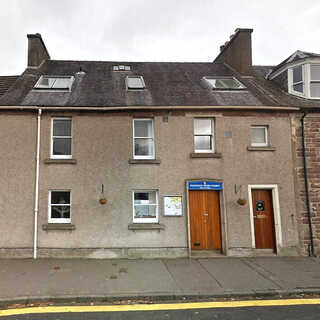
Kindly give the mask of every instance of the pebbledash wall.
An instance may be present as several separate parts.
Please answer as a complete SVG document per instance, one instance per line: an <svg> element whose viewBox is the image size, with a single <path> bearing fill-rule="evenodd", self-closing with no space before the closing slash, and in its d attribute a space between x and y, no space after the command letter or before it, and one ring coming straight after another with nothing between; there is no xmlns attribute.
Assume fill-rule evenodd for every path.
<svg viewBox="0 0 320 320"><path fill-rule="evenodd" d="M318 112L314 113L309 113L307 111L304 120L304 130L306 150L306 159L308 182L310 205L310 213L311 215L315 254L320 255L320 115ZM294 139L296 155L295 168L296 166L296 184L297 188L296 193L297 216L299 229L299 234L301 250L303 254L310 254L311 249L310 244L310 231L308 215L307 211L306 198L305 177L304 173L303 160L302 139L301 119L304 114L301 114L294 118L295 126L294 135Z"/></svg>
<svg viewBox="0 0 320 320"><path fill-rule="evenodd" d="M297 230L293 159L295 152L290 142L293 128L288 112L246 111L181 111L134 112L43 112L41 119L41 137L38 236L38 257L88 257L92 258L145 257L182 257L188 255L188 210L186 180L205 179L223 182L223 189L220 193L223 255L255 255L257 251L253 248L250 216L248 185L270 185L277 186L279 201L278 211L280 218L278 229L281 235L277 237L277 255L296 255L299 251L299 242ZM0 115L1 134L0 139L1 154L0 159L1 170L0 199L0 216L4 230L0 236L0 257L33 257L33 237L36 137L36 114L21 111ZM159 194L159 223L164 229L148 230L128 230L133 221L132 190L157 190ZM134 117L154 119L156 159L161 163L137 164L128 161L133 158L132 121ZM51 117L72 117L72 157L75 161L68 163L50 160ZM72 212L71 223L75 228L71 230L48 230L48 190L72 190ZM193 122L195 117L213 118L215 122L215 139L217 158L192 158L193 148ZM250 125L268 125L271 149L267 151L250 150ZM183 217L163 217L162 199L163 195L183 195ZM239 186L248 202L244 207L237 204ZM102 206L98 200L103 183L108 203ZM164 116L168 116L168 122L164 121Z"/></svg>

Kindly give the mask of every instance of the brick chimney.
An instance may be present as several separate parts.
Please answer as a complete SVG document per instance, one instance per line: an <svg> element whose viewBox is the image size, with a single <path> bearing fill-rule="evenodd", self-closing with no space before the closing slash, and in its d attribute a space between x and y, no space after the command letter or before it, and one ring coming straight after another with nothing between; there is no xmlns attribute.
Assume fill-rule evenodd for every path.
<svg viewBox="0 0 320 320"><path fill-rule="evenodd" d="M232 67L241 74L245 75L249 75L251 73L252 63L252 51L251 34L254 29L236 29L234 34L230 36L230 41L221 46L219 55L215 58L214 62L226 63Z"/></svg>
<svg viewBox="0 0 320 320"><path fill-rule="evenodd" d="M27 35L28 41L28 67L38 67L45 60L51 59L50 58L50 56L42 39L41 35L39 33L35 34L29 34Z"/></svg>

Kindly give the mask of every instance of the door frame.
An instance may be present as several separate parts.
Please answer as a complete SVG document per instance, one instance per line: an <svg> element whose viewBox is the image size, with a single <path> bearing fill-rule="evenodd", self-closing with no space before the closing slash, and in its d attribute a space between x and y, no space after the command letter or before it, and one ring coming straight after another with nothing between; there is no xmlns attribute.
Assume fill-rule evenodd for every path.
<svg viewBox="0 0 320 320"><path fill-rule="evenodd" d="M185 208L187 208L187 238L188 252L188 256L190 259L192 250L191 247L191 239L190 220L189 197L189 193L188 184L189 182L198 181L222 182L222 190L217 190L219 193L220 216L221 239L221 246L222 244L221 254L226 254L227 233L226 230L227 230L226 223L226 210L225 201L224 188L224 184L223 180L219 179L205 178L201 178L197 179L189 179L185 180L186 199Z"/></svg>
<svg viewBox="0 0 320 320"><path fill-rule="evenodd" d="M273 205L274 223L275 233L276 249L278 253L280 251L279 250L282 246L282 241L281 222L280 209L279 200L278 185L274 184L266 185L258 185L254 184L256 185L248 185L248 196L249 200L250 218L251 235L252 243L252 248L254 249L256 248L255 239L254 221L253 214L252 193L252 189L267 190L271 190L272 192L272 201Z"/></svg>

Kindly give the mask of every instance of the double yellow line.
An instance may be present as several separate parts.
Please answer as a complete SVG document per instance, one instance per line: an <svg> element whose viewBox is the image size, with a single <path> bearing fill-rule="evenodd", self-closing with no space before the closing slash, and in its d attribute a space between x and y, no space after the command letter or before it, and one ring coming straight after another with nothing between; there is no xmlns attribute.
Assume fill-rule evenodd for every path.
<svg viewBox="0 0 320 320"><path fill-rule="evenodd" d="M287 299L283 300L256 300L238 301L216 302L204 302L182 303L160 304L144 304L122 305L94 306L57 306L35 307L15 309L0 310L0 317L7 316L30 314L62 313L78 313L101 312L149 311L164 310L176 310L222 308L231 308L254 307L279 306L313 305L320 304L320 299Z"/></svg>

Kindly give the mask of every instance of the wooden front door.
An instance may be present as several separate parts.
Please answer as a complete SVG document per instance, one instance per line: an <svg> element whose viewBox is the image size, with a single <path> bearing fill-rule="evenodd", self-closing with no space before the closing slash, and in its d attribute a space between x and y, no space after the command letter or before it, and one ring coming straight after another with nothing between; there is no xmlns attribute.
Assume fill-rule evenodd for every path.
<svg viewBox="0 0 320 320"><path fill-rule="evenodd" d="M221 231L220 214L219 195L218 191L194 190L189 190L189 201L190 223L191 248L195 250L221 250L222 247L221 242Z"/></svg>
<svg viewBox="0 0 320 320"><path fill-rule="evenodd" d="M254 222L255 244L256 249L276 249L275 238L274 215L272 197L272 190L258 190L252 190L252 195L253 217Z"/></svg>

